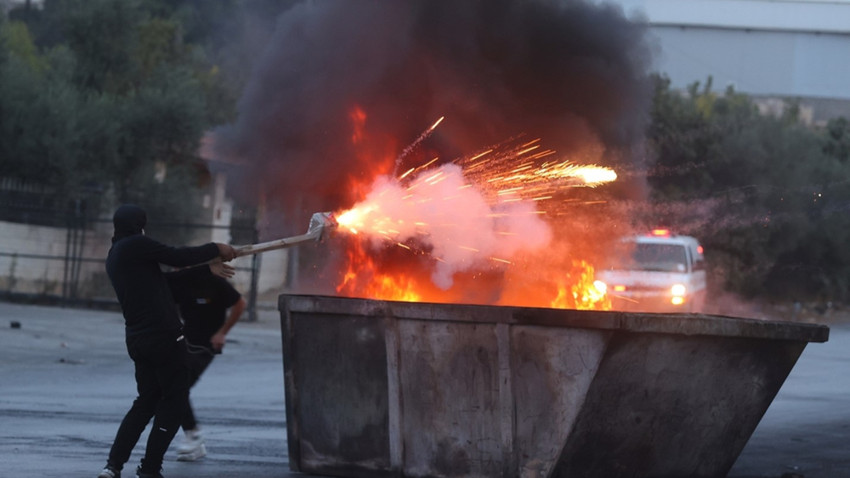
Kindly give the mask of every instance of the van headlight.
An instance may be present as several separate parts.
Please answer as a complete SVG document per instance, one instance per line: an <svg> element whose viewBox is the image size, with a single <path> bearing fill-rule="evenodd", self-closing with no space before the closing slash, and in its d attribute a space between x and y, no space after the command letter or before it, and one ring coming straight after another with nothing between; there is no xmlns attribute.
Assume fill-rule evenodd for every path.
<svg viewBox="0 0 850 478"><path fill-rule="evenodd" d="M607 284L604 282L600 280L596 280L593 282L593 286L603 295L607 293Z"/></svg>
<svg viewBox="0 0 850 478"><path fill-rule="evenodd" d="M685 297L687 290L684 284L675 284L670 289L672 294L671 303L674 305L683 305L685 301Z"/></svg>

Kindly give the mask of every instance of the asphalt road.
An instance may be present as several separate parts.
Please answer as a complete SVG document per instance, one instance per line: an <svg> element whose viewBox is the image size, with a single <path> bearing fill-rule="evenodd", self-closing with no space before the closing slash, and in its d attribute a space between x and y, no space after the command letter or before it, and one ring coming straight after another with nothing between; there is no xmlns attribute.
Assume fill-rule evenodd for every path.
<svg viewBox="0 0 850 478"><path fill-rule="evenodd" d="M135 395L132 366L123 345L123 320L119 313L15 304L0 301L0 477L94 477L103 466L117 426ZM290 472L287 455L283 373L279 323L276 311L268 311L256 322L238 324L231 333L223 355L219 355L193 391L193 404L206 436L209 457L194 463L177 462L174 442L165 462L163 473L166 477L231 477L254 476L288 478L305 475ZM850 381L845 378L850 371L850 324L832 324L830 342L808 346L731 471L729 478L779 477L792 473L808 478L850 478ZM141 442L125 469L129 477L141 457Z"/></svg>
<svg viewBox="0 0 850 478"><path fill-rule="evenodd" d="M135 396L133 368L123 342L123 319L118 313L75 309L20 305L0 302L0 455L0 477L36 476L41 477L94 477L102 469L119 423ZM223 354L218 356L193 390L193 402L198 420L205 433L209 457L195 463L177 462L175 449L180 435L175 439L164 463L163 474L167 477L237 477L248 476L279 477L302 476L288 472L282 359L279 322L272 315L256 322L237 324L231 332ZM132 477L141 457L146 430L123 474ZM20 323L20 329L10 327L13 320Z"/></svg>

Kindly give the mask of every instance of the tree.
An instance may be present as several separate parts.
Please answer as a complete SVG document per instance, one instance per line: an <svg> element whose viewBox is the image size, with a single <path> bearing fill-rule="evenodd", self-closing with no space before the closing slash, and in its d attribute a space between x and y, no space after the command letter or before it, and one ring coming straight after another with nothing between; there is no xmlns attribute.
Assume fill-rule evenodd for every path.
<svg viewBox="0 0 850 478"><path fill-rule="evenodd" d="M847 163L850 158L850 122L845 118L841 117L832 119L826 125L824 145L824 153L835 158L843 163Z"/></svg>
<svg viewBox="0 0 850 478"><path fill-rule="evenodd" d="M47 0L41 10L22 7L12 11L11 17L21 19L0 27L8 58L0 67L0 153L4 158L0 174L47 185L58 193L75 194L92 185L113 186L119 200L166 194L192 197L208 176L197 156L201 136L212 126L233 116L235 94L222 94L226 89L217 67L209 62L202 49L184 41L185 30L168 2L128 0ZM187 200L170 201L182 205L163 209L173 212L186 209ZM29 25L37 32L30 36Z"/></svg>
<svg viewBox="0 0 850 478"><path fill-rule="evenodd" d="M850 255L843 246L850 237L850 221L845 214L850 204L850 166L846 162L848 138L845 120L834 120L823 130L801 124L793 104L779 117L760 114L751 99L730 89L721 95L711 92L709 80L701 90L696 83L684 94L671 90L669 80L657 78L649 140L657 159L648 179L652 187L655 219L679 226L680 230L701 238L714 269L715 283L750 297L780 297L847 299L850 282Z"/></svg>

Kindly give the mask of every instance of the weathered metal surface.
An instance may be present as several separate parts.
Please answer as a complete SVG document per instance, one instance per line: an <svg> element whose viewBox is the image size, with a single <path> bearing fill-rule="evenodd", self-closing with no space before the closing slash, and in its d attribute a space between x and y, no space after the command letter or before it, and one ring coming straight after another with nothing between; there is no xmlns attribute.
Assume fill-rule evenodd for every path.
<svg viewBox="0 0 850 478"><path fill-rule="evenodd" d="M726 475L807 343L827 341L828 327L708 316L635 314L544 309L393 302L327 297L282 295L280 301L283 336L290 463L293 470L337 476L476 477L713 477Z"/></svg>
<svg viewBox="0 0 850 478"><path fill-rule="evenodd" d="M727 338L723 340L708 336L686 337L672 335L624 334L613 338L608 344L604 358L560 457L554 477L711 477L726 476L805 346L799 342Z"/></svg>

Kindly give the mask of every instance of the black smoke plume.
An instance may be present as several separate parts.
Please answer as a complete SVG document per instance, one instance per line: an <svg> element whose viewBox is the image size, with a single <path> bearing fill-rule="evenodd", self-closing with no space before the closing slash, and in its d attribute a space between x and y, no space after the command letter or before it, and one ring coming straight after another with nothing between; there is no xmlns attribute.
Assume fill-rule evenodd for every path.
<svg viewBox="0 0 850 478"><path fill-rule="evenodd" d="M428 150L448 160L523 133L542 138L546 145L562 154L593 141L603 146L610 166L628 162L643 136L649 98L648 70L651 59L643 25L628 20L618 6L581 1L489 0L440 1L436 0L324 0L299 3L281 15L270 43L259 58L240 103L238 121L216 132L218 153L246 162L242 193L249 196L263 190L268 211L277 211L281 220L267 221L277 234L301 233L312 212L344 208L353 202L347 187L353 179L367 182L374 173L352 145L352 110L357 105L367 116L366 124L375 142L396 156L440 116L447 118L428 140Z"/></svg>

